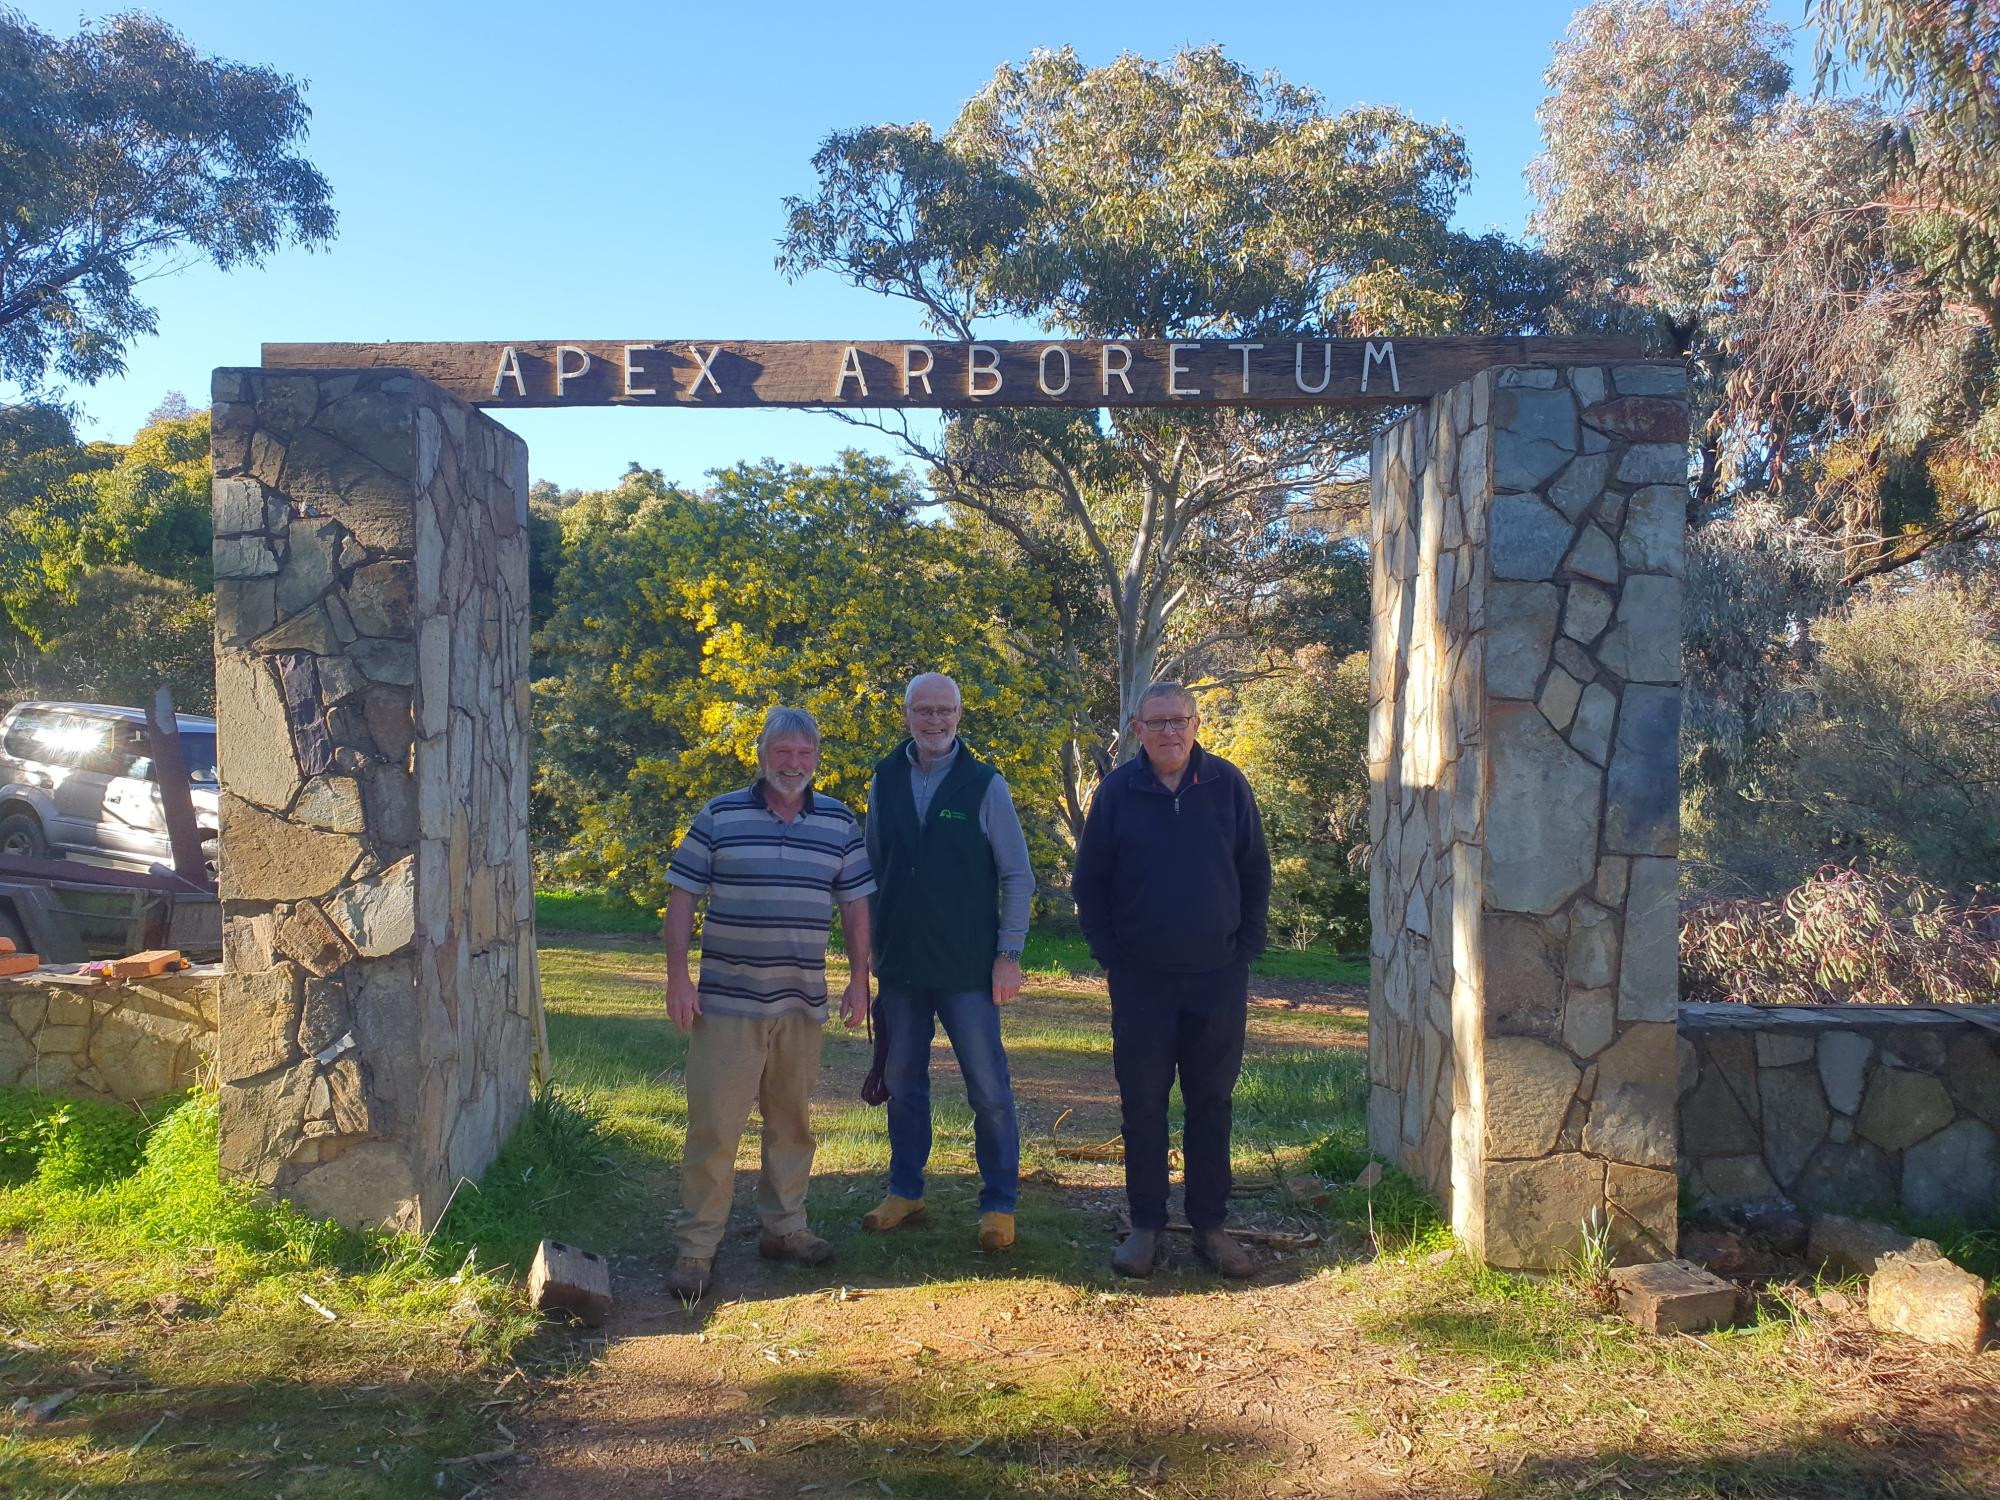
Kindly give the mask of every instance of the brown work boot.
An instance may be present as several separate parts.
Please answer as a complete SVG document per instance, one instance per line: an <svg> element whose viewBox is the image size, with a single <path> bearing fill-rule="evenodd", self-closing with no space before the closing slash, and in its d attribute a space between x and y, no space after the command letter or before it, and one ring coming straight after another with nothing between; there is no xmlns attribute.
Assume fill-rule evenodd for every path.
<svg viewBox="0 0 2000 1500"><path fill-rule="evenodd" d="M1192 1245L1197 1259L1222 1276L1233 1279L1247 1279L1254 1274L1254 1265L1248 1253L1219 1227L1193 1230Z"/></svg>
<svg viewBox="0 0 2000 1500"><path fill-rule="evenodd" d="M1150 1276L1161 1259L1164 1237L1160 1230L1134 1228L1111 1257L1113 1270L1122 1275L1134 1277Z"/></svg>
<svg viewBox="0 0 2000 1500"><path fill-rule="evenodd" d="M827 1263L834 1257L834 1251L830 1243L814 1234L808 1229L798 1229L782 1236L766 1232L761 1235L757 1251L762 1258L807 1266L815 1266Z"/></svg>
<svg viewBox="0 0 2000 1500"><path fill-rule="evenodd" d="M990 1211L981 1215L978 1237L979 1250L986 1253L996 1253L1010 1250L1015 1242L1015 1221L1014 1214Z"/></svg>
<svg viewBox="0 0 2000 1500"><path fill-rule="evenodd" d="M926 1217L926 1209L922 1198L911 1199L890 1193L861 1219L863 1229L870 1232L883 1232L907 1225L920 1224Z"/></svg>
<svg viewBox="0 0 2000 1500"><path fill-rule="evenodd" d="M688 1302L698 1301L705 1293L711 1280L712 1259L691 1255L681 1255L676 1260L666 1279L667 1288L671 1294Z"/></svg>

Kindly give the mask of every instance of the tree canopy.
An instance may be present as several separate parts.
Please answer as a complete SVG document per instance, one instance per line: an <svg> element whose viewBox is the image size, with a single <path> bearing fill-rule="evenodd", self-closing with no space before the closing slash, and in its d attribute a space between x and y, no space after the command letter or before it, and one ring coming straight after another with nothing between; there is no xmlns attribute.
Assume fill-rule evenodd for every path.
<svg viewBox="0 0 2000 1500"><path fill-rule="evenodd" d="M1007 615L1027 602L1005 565L977 557L958 532L920 519L921 496L891 467L852 453L821 469L754 465L718 472L706 492L690 495L635 467L616 490L577 496L560 510L564 552L548 621L537 638L537 793L545 823L567 840L560 866L576 877L608 881L654 902L664 898L663 868L679 835L703 802L754 773L754 743L766 709L780 703L813 711L824 735L819 787L862 810L872 765L901 738L900 692L917 671L944 670L961 683L967 740L1012 782L1045 871L1054 852L1046 827L1056 805L1053 732L1060 724L1061 686L1044 682L1004 645Z"/></svg>
<svg viewBox="0 0 2000 1500"><path fill-rule="evenodd" d="M1162 337L1528 331L1561 290L1538 256L1496 237L1469 239L1448 222L1469 170L1460 137L1388 107L1330 111L1312 90L1243 68L1212 46L1154 61L1127 55L1093 70L1067 48L1000 69L942 136L923 123L836 131L816 155L817 192L792 200L779 265L794 278L821 269L917 306L932 329L965 338L993 318L1026 319L1060 335ZM989 412L948 415L941 443L896 428L942 498L1046 582L1055 624L1040 644L1049 669L1090 687L1065 749L1065 802L1079 827L1085 791L1121 753L1121 731L1146 682L1165 672L1221 683L1255 672L1329 630L1353 632L1359 572L1350 538L1365 499L1355 457L1367 445L1368 419L1337 411Z"/></svg>
<svg viewBox="0 0 2000 1500"><path fill-rule="evenodd" d="M251 263L288 242L312 246L330 240L337 222L326 180L296 149L310 116L295 81L270 70L201 55L164 21L133 11L66 38L51 37L8 9L0 9L0 99L6 100L0 150L0 376L32 389L51 374L88 382L120 371L129 341L155 329L155 312L138 297L138 281L176 256L205 258L220 268Z"/></svg>

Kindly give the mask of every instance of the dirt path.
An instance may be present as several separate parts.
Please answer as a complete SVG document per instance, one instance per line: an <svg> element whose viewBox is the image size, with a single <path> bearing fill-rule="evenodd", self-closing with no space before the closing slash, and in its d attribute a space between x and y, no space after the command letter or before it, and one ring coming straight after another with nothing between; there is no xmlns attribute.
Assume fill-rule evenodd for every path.
<svg viewBox="0 0 2000 1500"><path fill-rule="evenodd" d="M1576 1285L1491 1279L1447 1248L1376 1260L1364 1236L1300 1254L1262 1251L1256 1280L1225 1285L1194 1267L1183 1242L1151 1282L1120 1282L1105 1267L1123 1200L1120 1164L1059 1157L1048 1134L1065 1109L1062 1142L1101 1142L1117 1132L1116 1090L1089 1027L1102 1024L1102 986L1038 983L1018 1012L1033 1055L1015 1068L1024 1132L1022 1243L1013 1257L984 1259L969 1250L975 1183L964 1159L933 1172L931 1225L890 1236L862 1236L852 1222L881 1190L879 1143L857 1146L852 1104L868 1050L831 1033L819 1099L827 1117L812 1213L841 1256L819 1273L768 1265L755 1258L751 1171L740 1170L737 1212L711 1299L689 1310L663 1291L670 1245L614 1261L618 1306L603 1339L574 1339L570 1374L543 1380L520 1435L523 1463L489 1471L476 1492L522 1500L659 1500L663 1497L1093 1495L1186 1496L1966 1496L2000 1493L2000 1351L1971 1359L1877 1339L1860 1316L1763 1324L1707 1341L1650 1339L1596 1311ZM1260 990L1246 1056L1278 1070L1305 1051L1361 1048L1364 1011L1345 993ZM1238 1198L1239 1222L1302 1228L1279 1194ZM963 1097L948 1051L934 1055L933 1098L942 1105ZM662 1165L630 1190L673 1203L672 1171Z"/></svg>

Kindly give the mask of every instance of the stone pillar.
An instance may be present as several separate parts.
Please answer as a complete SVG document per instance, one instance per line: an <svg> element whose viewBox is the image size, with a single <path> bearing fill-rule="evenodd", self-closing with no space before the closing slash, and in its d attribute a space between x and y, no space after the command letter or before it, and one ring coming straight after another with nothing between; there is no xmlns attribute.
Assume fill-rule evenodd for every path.
<svg viewBox="0 0 2000 1500"><path fill-rule="evenodd" d="M1441 395L1377 440L1373 454L1374 609L1371 648L1371 1147L1421 1178L1448 1206L1455 1230L1491 1265L1547 1269L1579 1248L1582 1221L1598 1214L1626 1259L1656 1258L1675 1246L1679 634L1687 429L1685 372L1677 365L1492 369Z"/></svg>
<svg viewBox="0 0 2000 1500"><path fill-rule="evenodd" d="M427 1229L459 1179L478 1177L526 1105L544 1053L528 845L528 618L525 444L481 413L426 381L389 372L222 370L213 377L213 445L224 972L218 1037L223 1171L351 1224Z"/></svg>

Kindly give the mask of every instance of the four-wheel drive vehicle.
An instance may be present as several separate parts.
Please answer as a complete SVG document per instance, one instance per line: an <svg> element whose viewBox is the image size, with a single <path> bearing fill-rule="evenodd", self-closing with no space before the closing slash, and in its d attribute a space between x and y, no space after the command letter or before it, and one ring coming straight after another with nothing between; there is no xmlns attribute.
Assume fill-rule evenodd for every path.
<svg viewBox="0 0 2000 1500"><path fill-rule="evenodd" d="M142 709L86 703L29 702L16 705L0 719L0 854L36 857L76 852L146 864L172 864L170 842L150 747L146 713ZM176 721L204 852L212 861L219 818L215 720L204 716L177 714Z"/></svg>

